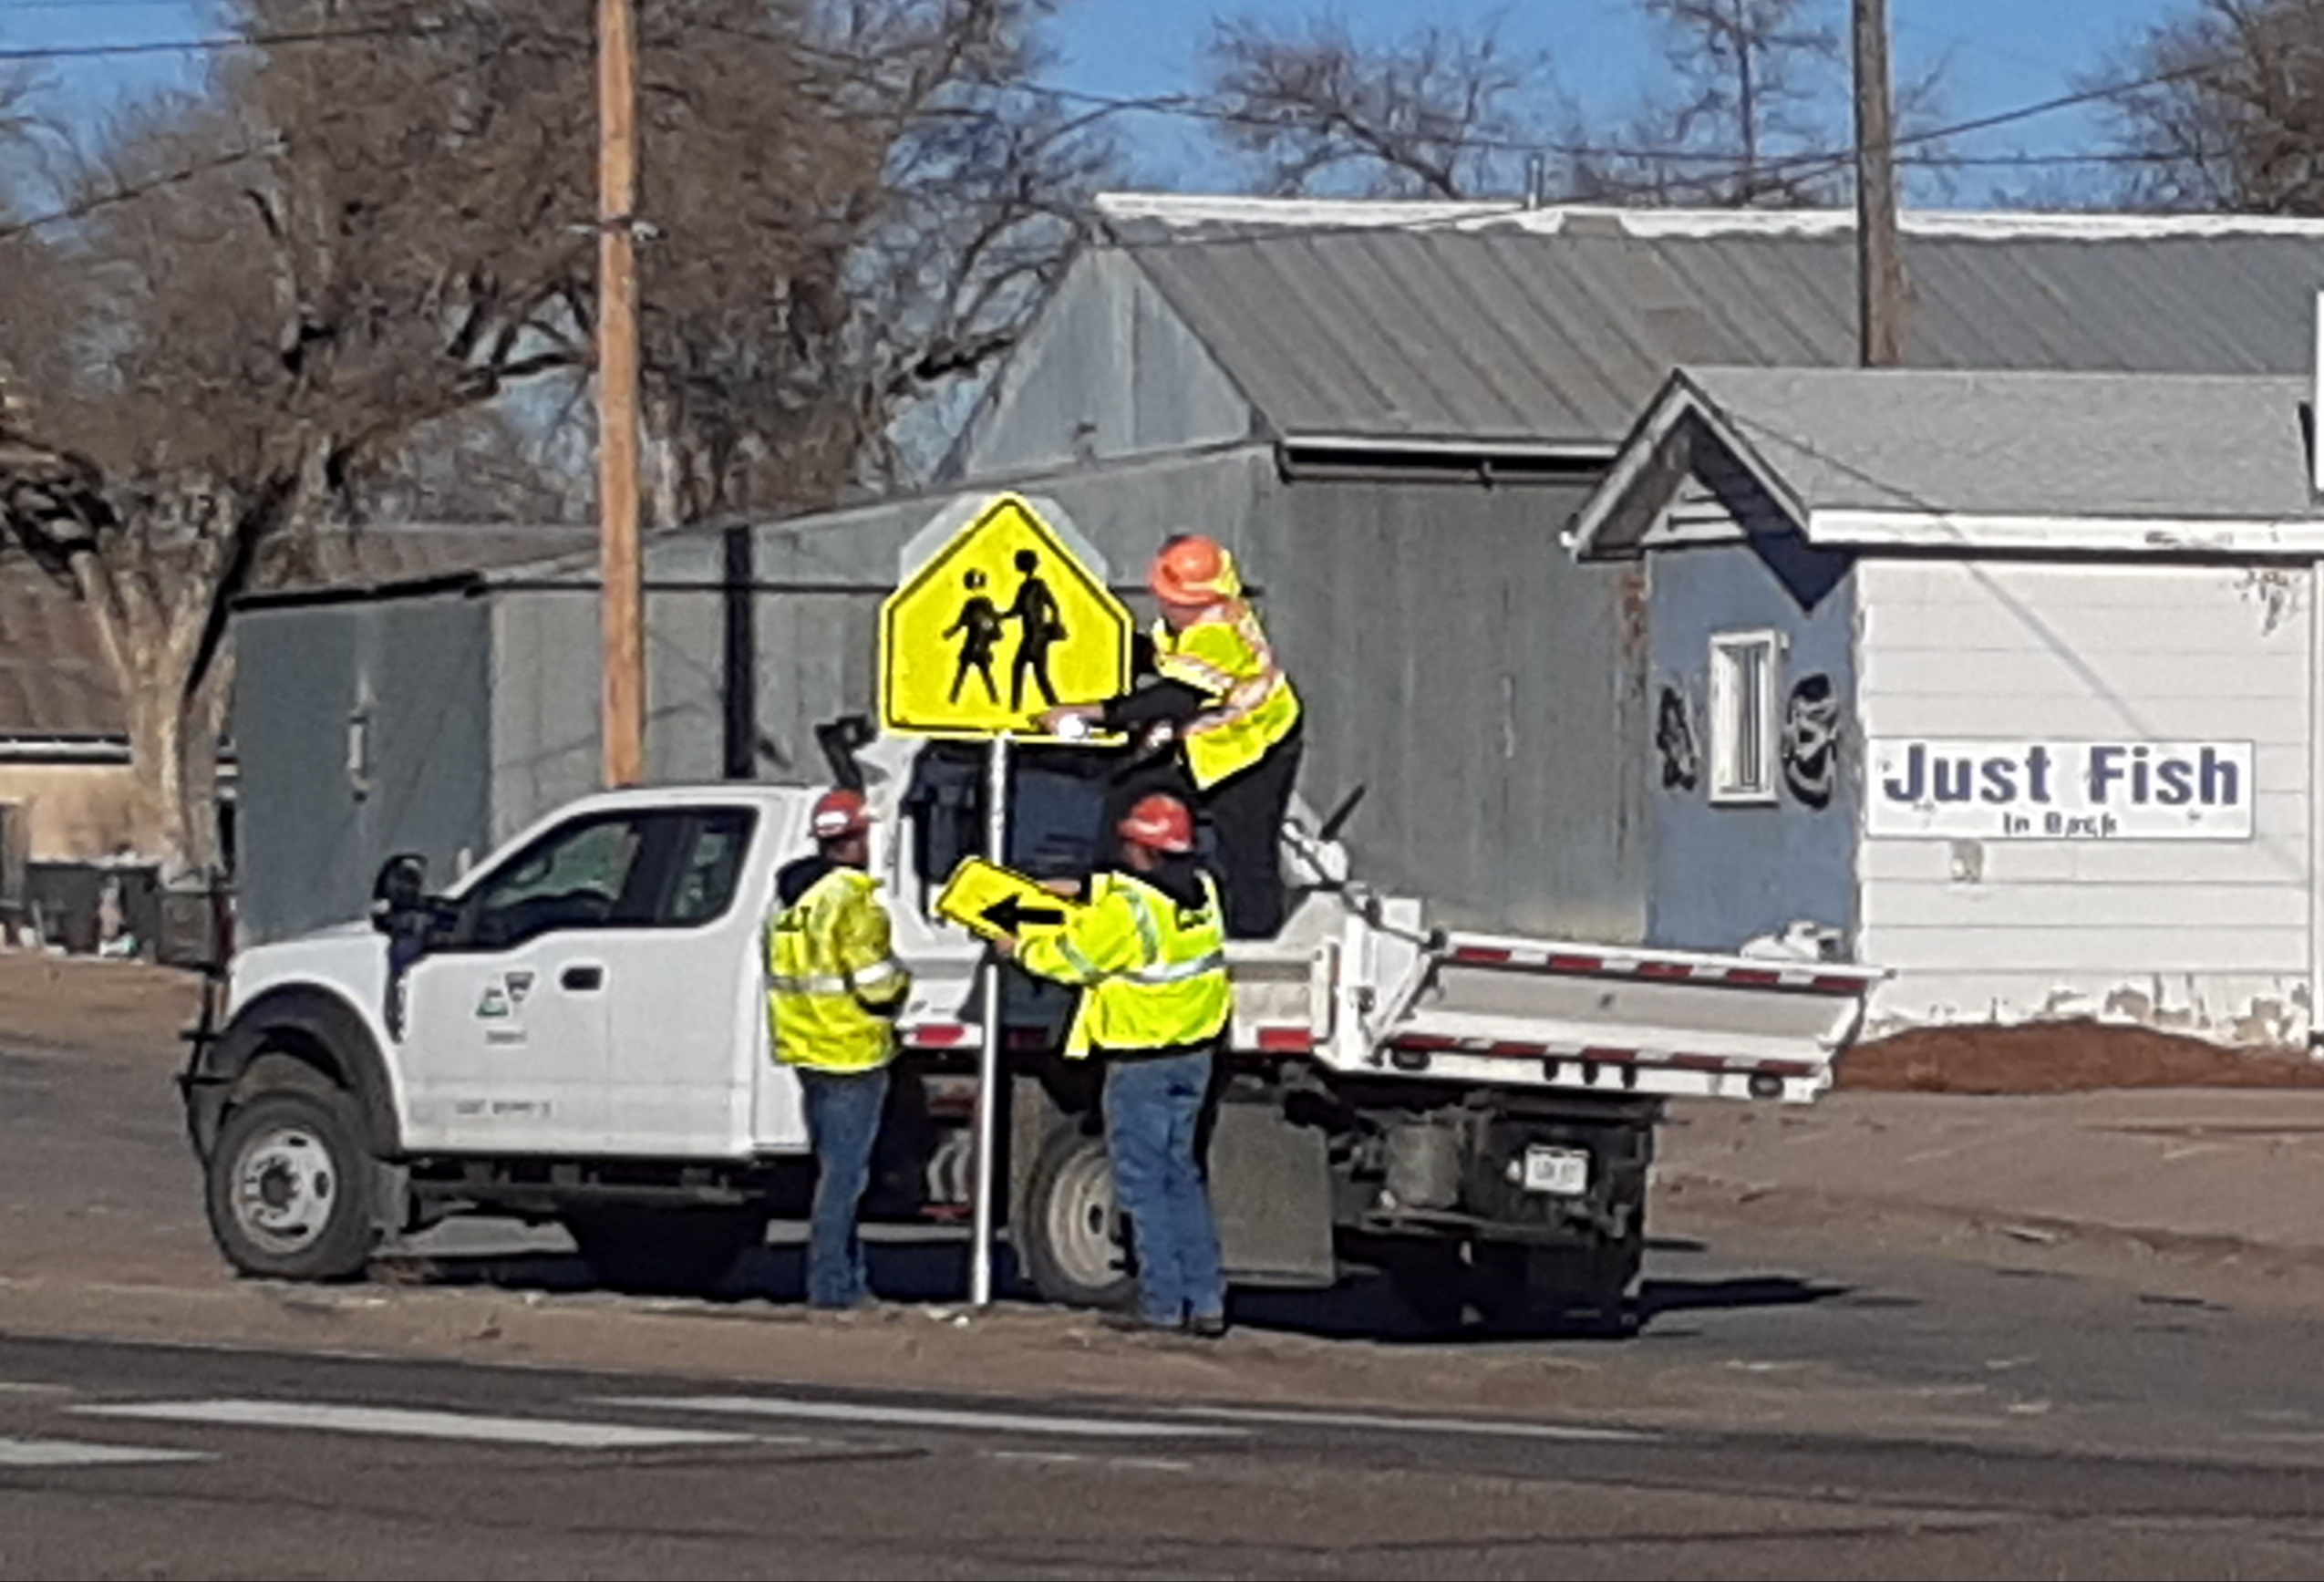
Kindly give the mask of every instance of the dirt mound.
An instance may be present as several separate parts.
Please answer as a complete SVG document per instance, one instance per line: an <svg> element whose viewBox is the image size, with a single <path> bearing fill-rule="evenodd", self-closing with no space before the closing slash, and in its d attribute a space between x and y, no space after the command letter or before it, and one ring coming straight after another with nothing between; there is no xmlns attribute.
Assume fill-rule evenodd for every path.
<svg viewBox="0 0 2324 1582"><path fill-rule="evenodd" d="M1836 1081L1839 1089L1965 1094L2039 1094L2128 1088L2185 1087L2206 1088L2324 1087L2324 1062L2293 1050L2230 1049L2195 1039L2143 1029L2071 1020L2005 1027L1925 1029L1864 1044L1842 1057Z"/></svg>

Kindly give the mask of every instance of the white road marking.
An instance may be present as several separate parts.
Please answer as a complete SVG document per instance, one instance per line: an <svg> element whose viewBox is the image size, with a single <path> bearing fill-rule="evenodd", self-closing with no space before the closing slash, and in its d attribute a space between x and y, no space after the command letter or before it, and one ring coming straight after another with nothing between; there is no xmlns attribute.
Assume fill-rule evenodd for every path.
<svg viewBox="0 0 2324 1582"><path fill-rule="evenodd" d="M1097 1418L1038 1416L1011 1412L893 1406L773 1397L712 1396L705 1397L599 1397L592 1404L660 1411L677 1411L731 1415L758 1415L870 1424L992 1431L1101 1439L1213 1437L1243 1434L1239 1429L1167 1422Z"/></svg>
<svg viewBox="0 0 2324 1582"><path fill-rule="evenodd" d="M0 1469L64 1468L209 1461L216 1458L205 1453L162 1448L122 1446L58 1440L0 1438Z"/></svg>
<svg viewBox="0 0 2324 1582"><path fill-rule="evenodd" d="M1093 1455L1075 1453L1011 1451L982 1452L986 1458L994 1461L1049 1465L1061 1464L1084 1464L1130 1470L1183 1472L1192 1470L1193 1463L1162 1458Z"/></svg>
<svg viewBox="0 0 2324 1582"><path fill-rule="evenodd" d="M43 1382L0 1380L0 1395L41 1396L68 1395L75 1392L71 1386Z"/></svg>
<svg viewBox="0 0 2324 1582"><path fill-rule="evenodd" d="M754 1443L757 1436L700 1430L645 1428L631 1425L317 1403L230 1399L190 1401L94 1405L70 1409L80 1414L97 1417L232 1426L275 1428L387 1436L585 1449L637 1449Z"/></svg>
<svg viewBox="0 0 2324 1582"><path fill-rule="evenodd" d="M1203 1407L1172 1408L1179 1413L1226 1422L1295 1426L1359 1428L1391 1432L1534 1439L1568 1442L1647 1442L1658 1436L1639 1431L1500 1421L1403 1417L1385 1415Z"/></svg>

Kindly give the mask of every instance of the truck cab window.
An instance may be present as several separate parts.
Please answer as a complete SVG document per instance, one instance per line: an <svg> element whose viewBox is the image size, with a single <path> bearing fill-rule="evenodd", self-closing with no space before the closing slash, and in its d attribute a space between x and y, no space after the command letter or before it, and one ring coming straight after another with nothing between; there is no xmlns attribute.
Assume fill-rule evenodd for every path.
<svg viewBox="0 0 2324 1582"><path fill-rule="evenodd" d="M637 886L646 832L643 818L611 814L571 824L547 834L480 884L470 912L470 940L478 948L505 950L555 929L603 927L634 920L635 908L625 905Z"/></svg>
<svg viewBox="0 0 2324 1582"><path fill-rule="evenodd" d="M754 815L746 809L712 810L694 816L678 863L677 881L661 920L673 926L690 926L716 921L726 915L733 904L755 822Z"/></svg>

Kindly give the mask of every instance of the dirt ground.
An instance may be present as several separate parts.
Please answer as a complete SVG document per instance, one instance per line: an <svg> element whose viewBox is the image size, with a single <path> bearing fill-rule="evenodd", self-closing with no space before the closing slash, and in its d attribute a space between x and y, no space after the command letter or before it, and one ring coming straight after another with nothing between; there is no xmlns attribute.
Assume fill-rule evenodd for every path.
<svg viewBox="0 0 2324 1582"><path fill-rule="evenodd" d="M13 1042L62 1050L84 1049L114 1052L150 1046L155 1058L167 1063L181 1051L177 1035L197 1018L201 989L200 978L189 973L139 964L0 952L0 1030Z"/></svg>
<svg viewBox="0 0 2324 1582"><path fill-rule="evenodd" d="M2081 1019L2006 1028L1956 1028L1916 1030L1861 1046L1842 1058L1836 1086L1845 1090L1985 1095L2061 1093L2119 1088L2324 1088L2324 1061L2290 1050L2231 1049L2185 1036Z"/></svg>

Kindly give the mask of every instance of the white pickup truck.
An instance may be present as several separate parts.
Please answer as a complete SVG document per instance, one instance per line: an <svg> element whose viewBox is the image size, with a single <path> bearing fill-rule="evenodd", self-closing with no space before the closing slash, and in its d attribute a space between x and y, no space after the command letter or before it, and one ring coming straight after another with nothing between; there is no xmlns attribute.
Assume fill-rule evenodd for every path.
<svg viewBox="0 0 2324 1582"><path fill-rule="evenodd" d="M800 1213L812 1179L796 1081L769 1057L759 937L780 864L804 851L812 788L734 783L600 794L561 808L433 897L409 858L389 863L374 917L240 953L227 974L223 1021L197 1029L181 1082L217 1244L234 1267L254 1275L321 1280L358 1275L381 1240L471 1212L563 1223L602 1279L635 1289L715 1285L776 1216ZM1719 956L1431 929L1420 900L1380 896L1350 881L1335 832L1295 817L1284 844L1297 898L1280 936L1230 948L1236 1008L1207 1154L1231 1278L1246 1285L1327 1287L1351 1265L1383 1269L1429 1321L1618 1323L1643 1249L1647 1170L1663 1100L1678 1095L1805 1103L1827 1088L1877 969L1782 956ZM983 777L974 748L871 739L859 723L825 741L839 776L863 784L880 817L874 855L914 983L872 1211L881 1218L965 1217L971 1188L982 945L930 910L954 863L984 843ZM1048 1299L1099 1306L1124 1297L1129 1277L1087 1065L1056 1057L1070 998L1011 971L1003 998L1009 1093L996 1164L1017 1270ZM1011 863L1042 878L1084 874L1100 853L1100 765L1085 750L1032 749L1017 756L1010 817Z"/></svg>

